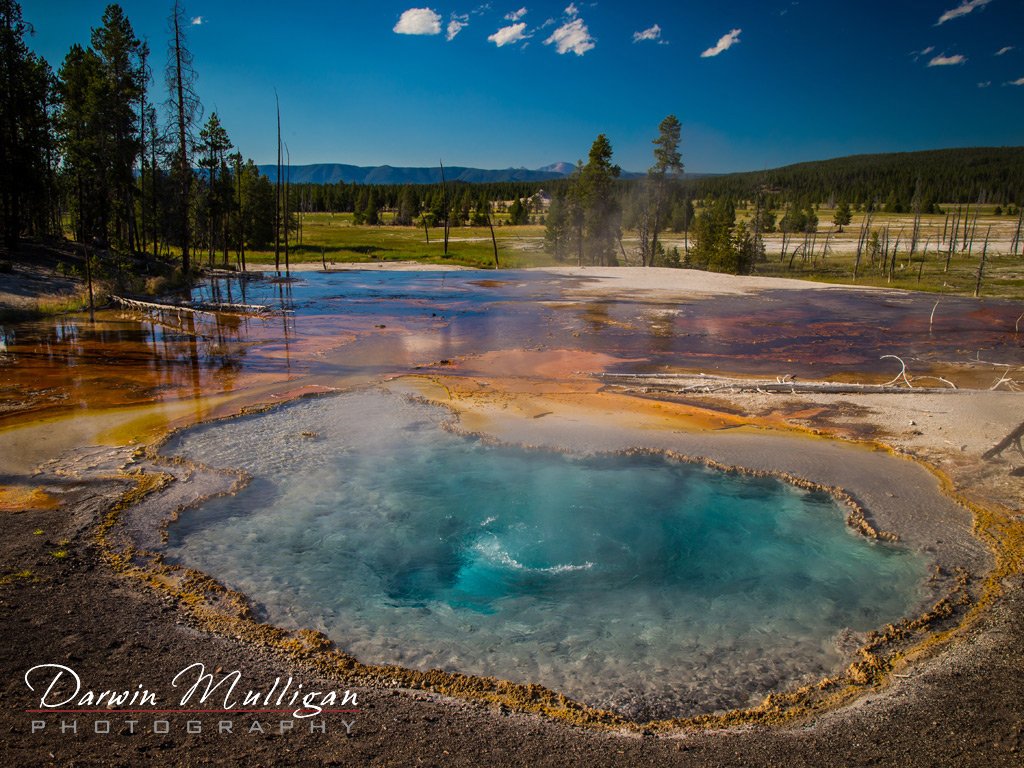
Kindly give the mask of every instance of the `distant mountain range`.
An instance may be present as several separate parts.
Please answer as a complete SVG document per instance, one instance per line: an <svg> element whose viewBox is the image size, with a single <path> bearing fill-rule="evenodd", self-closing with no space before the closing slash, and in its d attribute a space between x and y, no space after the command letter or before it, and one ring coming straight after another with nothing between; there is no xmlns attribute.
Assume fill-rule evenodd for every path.
<svg viewBox="0 0 1024 768"><path fill-rule="evenodd" d="M387 165L367 167L333 163L322 163L309 165L293 165L290 169L290 182L301 184L324 184L349 183L391 185L414 184L432 184L441 182L440 167L395 167ZM563 164L559 163L542 169L511 168L496 170L489 170L456 166L444 168L445 179L450 182L458 181L475 183L517 181L531 182L562 178L567 174L558 170ZM276 180L276 165L261 165L258 169L272 181Z"/></svg>
<svg viewBox="0 0 1024 768"><path fill-rule="evenodd" d="M349 183L391 185L416 184L432 184L441 182L441 173L439 167L395 167L387 165L367 167L333 163L290 166L290 182L300 184L324 184ZM450 182L492 183L499 182L538 182L564 178L573 172L574 164L566 162L558 162L538 169L514 168L491 170L454 166L445 168L445 179ZM272 181L276 180L276 165L260 165L258 169ZM645 174L624 171L620 177L628 179L641 177Z"/></svg>

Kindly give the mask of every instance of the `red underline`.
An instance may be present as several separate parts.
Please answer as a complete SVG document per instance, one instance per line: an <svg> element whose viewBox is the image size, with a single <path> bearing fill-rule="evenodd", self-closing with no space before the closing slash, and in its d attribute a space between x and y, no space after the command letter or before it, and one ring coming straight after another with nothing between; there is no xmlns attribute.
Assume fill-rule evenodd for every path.
<svg viewBox="0 0 1024 768"><path fill-rule="evenodd" d="M253 713L293 713L297 711L304 712L304 709L162 709L129 710L121 709L28 709L23 712L32 714L43 713L61 714L72 713L115 714L194 714L207 713L230 714ZM347 713L359 713L360 709L323 709L318 712L313 713L313 716L320 714Z"/></svg>

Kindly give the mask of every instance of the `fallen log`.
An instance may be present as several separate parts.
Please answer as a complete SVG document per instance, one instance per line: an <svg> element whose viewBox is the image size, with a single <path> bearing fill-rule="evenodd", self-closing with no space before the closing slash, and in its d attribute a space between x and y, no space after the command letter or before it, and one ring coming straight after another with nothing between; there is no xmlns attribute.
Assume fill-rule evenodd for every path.
<svg viewBox="0 0 1024 768"><path fill-rule="evenodd" d="M962 391L952 388L901 387L890 384L867 384L814 381L798 381L787 378L772 380L743 379L701 374L628 374L600 373L595 376L610 385L629 390L648 392L675 393L753 392L791 394L809 393L824 394L942 394L956 393Z"/></svg>
<svg viewBox="0 0 1024 768"><path fill-rule="evenodd" d="M188 305L197 309L215 312L221 312L243 314L262 314L267 312L271 309L265 305L248 304L215 302L194 302Z"/></svg>
<svg viewBox="0 0 1024 768"><path fill-rule="evenodd" d="M143 301L112 295L111 300L123 307L141 311L204 314L229 313L240 314L263 314L271 310L268 306L262 305L209 302L200 302L189 304L173 304Z"/></svg>

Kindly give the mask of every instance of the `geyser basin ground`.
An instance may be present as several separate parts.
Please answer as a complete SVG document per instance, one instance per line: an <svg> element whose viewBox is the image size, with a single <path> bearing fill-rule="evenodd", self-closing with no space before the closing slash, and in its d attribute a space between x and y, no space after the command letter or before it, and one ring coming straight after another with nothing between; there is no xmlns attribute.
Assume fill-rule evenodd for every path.
<svg viewBox="0 0 1024 768"><path fill-rule="evenodd" d="M867 541L845 527L843 511L828 494L801 490L775 479L728 473L651 456L598 455L578 456L491 445L444 430L447 411L374 390L296 403L266 414L200 427L177 437L165 450L208 465L244 469L254 480L237 495L212 499L171 526L168 554L246 593L279 625L320 628L359 659L541 683L583 701L640 718L691 714L753 704L767 692L834 672L861 633L914 612L925 598L926 558L908 548Z"/></svg>

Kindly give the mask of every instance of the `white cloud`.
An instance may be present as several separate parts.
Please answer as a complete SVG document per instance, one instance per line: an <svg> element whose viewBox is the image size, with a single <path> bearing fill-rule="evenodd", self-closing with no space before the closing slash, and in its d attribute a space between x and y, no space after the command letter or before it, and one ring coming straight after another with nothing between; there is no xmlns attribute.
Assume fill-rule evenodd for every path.
<svg viewBox="0 0 1024 768"><path fill-rule="evenodd" d="M1006 84L1011 85L1020 86L1024 86L1024 77L1021 77L1016 80L1012 81L1010 81Z"/></svg>
<svg viewBox="0 0 1024 768"><path fill-rule="evenodd" d="M931 59L927 66L930 67L957 65L965 63L967 59L964 55L958 54L948 56L941 54Z"/></svg>
<svg viewBox="0 0 1024 768"><path fill-rule="evenodd" d="M520 19L527 14L528 10L524 7L521 7L519 10L507 13L504 17L504 19L514 22L516 22Z"/></svg>
<svg viewBox="0 0 1024 768"><path fill-rule="evenodd" d="M202 16L196 16L191 19L191 24L196 26L203 25L207 23L206 18Z"/></svg>
<svg viewBox="0 0 1024 768"><path fill-rule="evenodd" d="M565 15L571 18L574 18L578 16L579 12L577 7L574 3L570 3L570 5L566 7L564 11Z"/></svg>
<svg viewBox="0 0 1024 768"><path fill-rule="evenodd" d="M1001 56L1013 50L1014 50L1014 46L1005 46L998 50L994 55L997 56Z"/></svg>
<svg viewBox="0 0 1024 768"><path fill-rule="evenodd" d="M450 42L457 36L462 29L468 26L469 17L468 13L460 15L452 13L446 29L446 40Z"/></svg>
<svg viewBox="0 0 1024 768"><path fill-rule="evenodd" d="M935 46L929 46L919 51L911 51L909 55L913 56L914 63L916 62L922 57L927 55L931 53L935 50Z"/></svg>
<svg viewBox="0 0 1024 768"><path fill-rule="evenodd" d="M544 45L555 44L558 54L564 54L570 51L580 57L595 47L596 43L590 34L587 26L581 18L575 18L559 27L544 41ZM575 8L571 4L570 8Z"/></svg>
<svg viewBox="0 0 1024 768"><path fill-rule="evenodd" d="M977 83L977 87L982 89L987 88L991 86L991 81L983 81L985 82L981 82Z"/></svg>
<svg viewBox="0 0 1024 768"><path fill-rule="evenodd" d="M650 28L633 33L633 42L635 43L643 41L655 41L660 39L662 30L658 24L654 24Z"/></svg>
<svg viewBox="0 0 1024 768"><path fill-rule="evenodd" d="M936 25L937 26L949 21L968 14L978 8L982 8L992 0L962 0L961 4L952 9L948 10L941 15Z"/></svg>
<svg viewBox="0 0 1024 768"><path fill-rule="evenodd" d="M412 8L403 12L393 29L394 33L409 35L438 35L441 31L441 16L429 8Z"/></svg>
<svg viewBox="0 0 1024 768"><path fill-rule="evenodd" d="M701 53L702 58L714 57L729 49L734 45L740 42L739 37L742 31L741 29L734 29L720 38L715 46L706 50Z"/></svg>
<svg viewBox="0 0 1024 768"><path fill-rule="evenodd" d="M522 22L501 28L486 39L499 47L518 42L527 38L525 33L526 24Z"/></svg>

